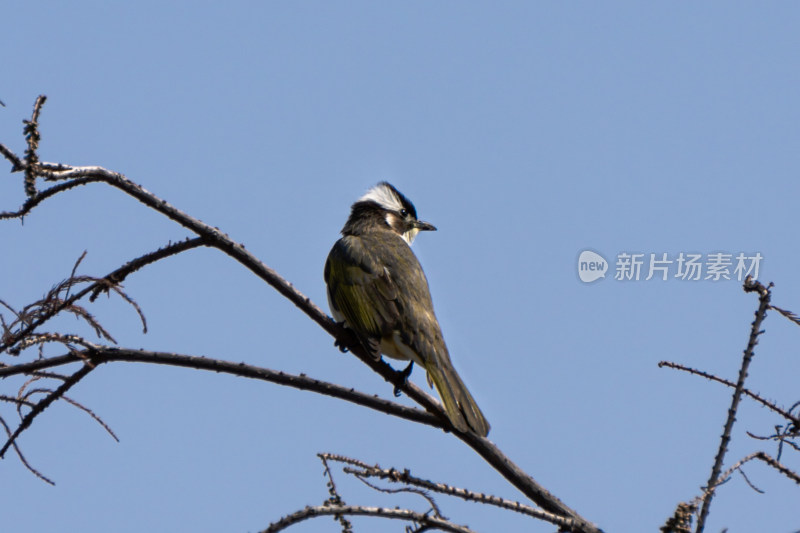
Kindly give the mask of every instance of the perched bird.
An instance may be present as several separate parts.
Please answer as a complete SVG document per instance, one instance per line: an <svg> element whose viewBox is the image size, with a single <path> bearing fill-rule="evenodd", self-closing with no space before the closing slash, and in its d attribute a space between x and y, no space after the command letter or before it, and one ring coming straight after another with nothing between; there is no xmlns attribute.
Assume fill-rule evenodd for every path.
<svg viewBox="0 0 800 533"><path fill-rule="evenodd" d="M436 229L433 225L418 220L414 205L390 183L380 182L352 205L350 215L341 232L343 236L333 245L326 262L324 272L329 304L334 318L355 332L362 345L376 358L383 354L391 358L415 362L426 369L429 384L435 385L450 421L454 427L463 432L470 431L485 437L491 427L453 366L434 311L426 277L410 245L420 231L432 231Z"/></svg>

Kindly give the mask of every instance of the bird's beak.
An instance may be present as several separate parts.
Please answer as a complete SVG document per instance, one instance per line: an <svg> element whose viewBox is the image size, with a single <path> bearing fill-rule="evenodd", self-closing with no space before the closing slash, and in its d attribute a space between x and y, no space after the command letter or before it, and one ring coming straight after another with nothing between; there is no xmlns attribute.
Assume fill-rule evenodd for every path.
<svg viewBox="0 0 800 533"><path fill-rule="evenodd" d="M413 227L421 231L436 231L437 229L436 227L429 223L421 221L415 221Z"/></svg>

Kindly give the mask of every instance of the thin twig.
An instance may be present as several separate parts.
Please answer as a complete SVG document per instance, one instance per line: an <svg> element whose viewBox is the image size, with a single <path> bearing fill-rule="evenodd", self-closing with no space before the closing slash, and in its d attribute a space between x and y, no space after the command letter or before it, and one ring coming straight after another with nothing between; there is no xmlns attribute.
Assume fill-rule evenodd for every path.
<svg viewBox="0 0 800 533"><path fill-rule="evenodd" d="M760 494L764 494L765 492L764 490L760 489L753 483L751 481L748 477L746 473L743 469L739 468L738 470L740 474L743 478L747 484L749 486L756 492Z"/></svg>
<svg viewBox="0 0 800 533"><path fill-rule="evenodd" d="M9 396L4 395L0 395L0 401L4 401L10 403L12 403L19 407L23 406L30 407L34 407L35 403L27 400Z"/></svg>
<svg viewBox="0 0 800 533"><path fill-rule="evenodd" d="M715 382L719 383L735 389L736 384L730 381L712 374L680 364L668 361L660 361L658 364L659 368L665 367L678 370L684 371L694 375L700 376ZM746 395L769 409L779 414L796 425L800 426L800 418L793 416L790 412L783 409L771 402L763 398L757 394L746 388L742 390L742 394Z"/></svg>
<svg viewBox="0 0 800 533"><path fill-rule="evenodd" d="M19 459L28 470L43 481L51 485L55 485L55 482L45 476L31 465L27 460L15 442L12 442L12 446ZM0 418L0 426L1 424L10 440L12 435L12 434L4 419Z"/></svg>
<svg viewBox="0 0 800 533"><path fill-rule="evenodd" d="M107 424L95 413L92 410L67 396L63 396L61 399L86 413L100 425L116 442L120 442L120 440L108 424Z"/></svg>
<svg viewBox="0 0 800 533"><path fill-rule="evenodd" d="M206 245L204 237L197 237L183 240L179 242L175 243L170 242L165 246L130 261L103 278L111 284L109 285L98 285L93 290L89 301L93 301L103 292L108 292L109 288L113 288L121 283L130 275L136 272L145 266L165 258L182 253L189 250Z"/></svg>
<svg viewBox="0 0 800 533"><path fill-rule="evenodd" d="M24 164L20 158L12 151L4 145L0 143L0 154L4 156L6 159L12 163L11 173L23 170Z"/></svg>
<svg viewBox="0 0 800 533"><path fill-rule="evenodd" d="M440 508L432 496L426 490L408 486L396 489L390 489L379 486L368 481L369 475L364 471L346 467L342 470L346 473L353 475L360 481L368 487L378 492L386 494L397 494L406 493L415 494L426 500L430 506L434 516L447 519L442 513Z"/></svg>
<svg viewBox="0 0 800 533"><path fill-rule="evenodd" d="M777 311L780 314L797 325L800 325L800 317L796 314L791 311L783 309L773 305L770 305L770 309Z"/></svg>

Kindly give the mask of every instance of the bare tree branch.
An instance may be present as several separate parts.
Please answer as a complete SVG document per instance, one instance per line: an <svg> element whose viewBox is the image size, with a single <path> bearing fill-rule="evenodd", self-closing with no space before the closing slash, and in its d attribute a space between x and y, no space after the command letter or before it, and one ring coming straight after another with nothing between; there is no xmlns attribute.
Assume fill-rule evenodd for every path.
<svg viewBox="0 0 800 533"><path fill-rule="evenodd" d="M307 390L347 401L402 418L434 427L446 429L446 425L442 419L419 409L407 407L381 398L328 382L311 378L302 374L296 375L241 363L236 363L218 359L172 353L119 348L94 345L91 349L76 351L62 355L0 368L0 378L25 374L46 369L54 368L81 361L87 361L96 366L117 361L159 364L217 372L266 381L303 390Z"/></svg>
<svg viewBox="0 0 800 533"><path fill-rule="evenodd" d="M461 433L450 425L439 403L412 383L407 382L403 373L396 371L389 365L365 352L352 333L331 319L306 296L239 244L219 230L183 212L122 175L98 166L75 167L67 165L41 162L35 153L38 146L38 115L42 101L37 100L29 131L37 134L35 142L29 140L29 151L34 152L23 161L1 144L0 151L13 165L12 171L24 170L27 176L39 177L47 181L65 182L40 192L28 189L30 196L23 207L15 213L0 214L0 218L19 218L28 213L45 198L70 190L74 183L81 185L92 182L103 182L122 191L193 232L201 238L204 245L219 249L266 282L295 305L336 340L336 344L347 348L397 389L402 391L438 419L437 427L444 427L475 450L512 484L545 510L575 520L575 531L598 532L598 528L583 518L540 485L507 457L489 440L470 433ZM85 295L85 289L69 299ZM8 340L0 346L0 351L8 347ZM36 326L31 325L25 334L32 332Z"/></svg>
<svg viewBox="0 0 800 533"><path fill-rule="evenodd" d="M698 519L696 529L696 533L702 533L710 508L714 493L731 437L732 428L735 421L750 363L754 354L754 349L758 341L758 337L762 333L761 326L768 310L771 296L770 289L772 285L766 286L748 276L744 283L744 292L757 292L759 297L759 307L755 314L747 346L744 352L737 382L732 398L720 443L714 462L709 479L706 484L708 495L703 500Z"/></svg>

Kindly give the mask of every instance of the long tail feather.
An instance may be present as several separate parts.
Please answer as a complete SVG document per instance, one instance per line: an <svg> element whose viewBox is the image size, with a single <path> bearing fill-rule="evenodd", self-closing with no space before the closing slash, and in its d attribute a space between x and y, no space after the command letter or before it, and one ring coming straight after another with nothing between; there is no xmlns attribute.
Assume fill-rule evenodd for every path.
<svg viewBox="0 0 800 533"><path fill-rule="evenodd" d="M481 436L487 436L490 426L471 394L448 360L442 362L443 364L433 364L425 365L428 376L433 382L442 401L447 415L454 427L463 432L469 430Z"/></svg>

